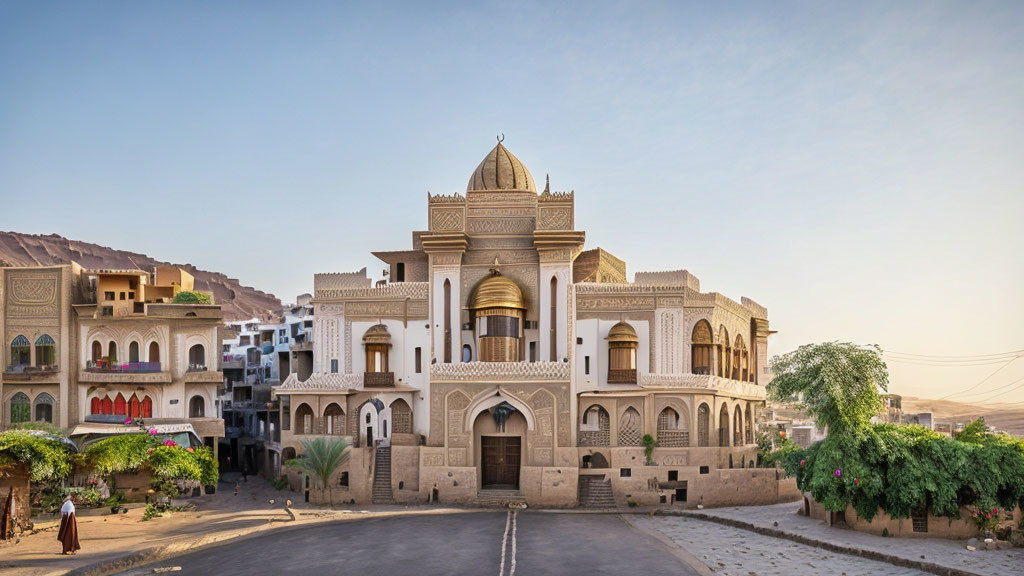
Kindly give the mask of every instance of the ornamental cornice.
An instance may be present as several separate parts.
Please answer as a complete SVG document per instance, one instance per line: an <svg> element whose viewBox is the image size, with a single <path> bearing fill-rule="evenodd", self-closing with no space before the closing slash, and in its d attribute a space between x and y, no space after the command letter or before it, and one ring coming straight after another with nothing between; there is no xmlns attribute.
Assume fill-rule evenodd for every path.
<svg viewBox="0 0 1024 576"><path fill-rule="evenodd" d="M618 294L671 293L678 294L683 293L686 288L683 284L672 285L635 284L627 283L599 283L586 282L574 284L577 295L600 294Z"/></svg>
<svg viewBox="0 0 1024 576"><path fill-rule="evenodd" d="M389 299L398 298L427 299L429 287L429 282L400 282L376 287L347 288L328 290L317 290L314 302L329 300L368 299Z"/></svg>
<svg viewBox="0 0 1024 576"><path fill-rule="evenodd" d="M327 390L340 391L357 390L362 388L363 380L363 372L343 374L339 373L314 374L304 381L300 381L295 373L289 375L287 379L279 386L271 388L276 393L289 393L305 391L320 391Z"/></svg>
<svg viewBox="0 0 1024 576"><path fill-rule="evenodd" d="M756 384L723 378L716 376L692 374L685 373L678 374L640 373L638 377L638 385L642 388L672 388L707 389L749 399L766 399L765 388Z"/></svg>
<svg viewBox="0 0 1024 576"><path fill-rule="evenodd" d="M439 194L433 195L428 192L428 203L437 204L441 203L454 204L464 204L466 200L465 196L456 192L451 195L447 195Z"/></svg>
<svg viewBox="0 0 1024 576"><path fill-rule="evenodd" d="M491 381L503 382L516 381L544 381L569 380L570 374L570 364L565 362L469 362L467 363L444 363L432 364L430 371L431 381L474 381L478 382Z"/></svg>

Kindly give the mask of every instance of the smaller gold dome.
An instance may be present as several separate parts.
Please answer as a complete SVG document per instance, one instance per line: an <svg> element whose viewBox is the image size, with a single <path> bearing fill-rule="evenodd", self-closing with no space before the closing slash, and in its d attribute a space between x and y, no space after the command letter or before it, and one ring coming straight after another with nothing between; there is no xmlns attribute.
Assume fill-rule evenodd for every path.
<svg viewBox="0 0 1024 576"><path fill-rule="evenodd" d="M525 306L522 291L513 281L496 273L477 283L470 297L469 308L475 310L490 308L506 308L524 310Z"/></svg>
<svg viewBox="0 0 1024 576"><path fill-rule="evenodd" d="M363 344L383 344L390 345L391 337L386 326L383 324L378 324L370 327L363 335Z"/></svg>
<svg viewBox="0 0 1024 576"><path fill-rule="evenodd" d="M516 158L500 141L484 158L473 173L467 186L467 191L516 190L528 191L536 193L535 185L531 174L522 162Z"/></svg>
<svg viewBox="0 0 1024 576"><path fill-rule="evenodd" d="M620 321L611 328L606 339L610 343L628 343L637 344L639 339L633 327L629 324L623 321Z"/></svg>

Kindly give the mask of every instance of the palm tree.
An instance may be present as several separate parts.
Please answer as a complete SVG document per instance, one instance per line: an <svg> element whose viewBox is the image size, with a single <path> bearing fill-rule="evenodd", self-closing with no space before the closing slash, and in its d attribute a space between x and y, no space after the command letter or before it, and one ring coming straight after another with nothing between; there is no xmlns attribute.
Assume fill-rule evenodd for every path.
<svg viewBox="0 0 1024 576"><path fill-rule="evenodd" d="M329 490L330 496L330 504L333 508L333 491L330 485L330 478L338 468L347 462L349 458L349 443L342 438L320 438L306 439L301 442L301 453L297 458L287 461L284 465L298 469L318 481L322 497L325 490Z"/></svg>

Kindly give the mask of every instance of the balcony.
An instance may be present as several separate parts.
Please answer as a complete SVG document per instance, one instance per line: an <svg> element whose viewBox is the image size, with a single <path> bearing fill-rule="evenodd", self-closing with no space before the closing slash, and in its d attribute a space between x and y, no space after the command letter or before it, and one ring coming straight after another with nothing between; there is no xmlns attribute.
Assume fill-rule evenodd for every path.
<svg viewBox="0 0 1024 576"><path fill-rule="evenodd" d="M207 371L207 366L204 364L189 364L186 371L191 373L192 372L203 372Z"/></svg>
<svg viewBox="0 0 1024 576"><path fill-rule="evenodd" d="M223 369L242 369L246 364L246 355L242 354L224 354L222 360L222 365Z"/></svg>
<svg viewBox="0 0 1024 576"><path fill-rule="evenodd" d="M365 388L394 387L394 372L365 372L363 384Z"/></svg>
<svg viewBox="0 0 1024 576"><path fill-rule="evenodd" d="M100 361L98 362L88 361L85 369L87 372L110 373L156 373L161 372L161 362L145 362L111 363Z"/></svg>
<svg viewBox="0 0 1024 576"><path fill-rule="evenodd" d="M629 370L621 369L609 369L608 374L608 384L637 384L637 371L634 369Z"/></svg>
<svg viewBox="0 0 1024 576"><path fill-rule="evenodd" d="M638 383L641 388L707 390L726 393L737 397L754 400L762 400L766 398L765 387L756 384L709 375L704 375L689 373L644 373L638 375Z"/></svg>
<svg viewBox="0 0 1024 576"><path fill-rule="evenodd" d="M89 361L84 369L79 372L79 381L94 383L170 383L172 379L170 372L164 371L161 362L141 362L117 363L97 362Z"/></svg>
<svg viewBox="0 0 1024 576"><path fill-rule="evenodd" d="M50 380L56 378L59 372L59 367L55 365L49 366L36 366L18 364L7 366L3 375L3 379L7 381L26 381L30 382L35 381Z"/></svg>
<svg viewBox="0 0 1024 576"><path fill-rule="evenodd" d="M498 382L538 382L569 381L570 364L563 362L486 362L476 361L465 363L437 363L430 366L431 382L451 381Z"/></svg>

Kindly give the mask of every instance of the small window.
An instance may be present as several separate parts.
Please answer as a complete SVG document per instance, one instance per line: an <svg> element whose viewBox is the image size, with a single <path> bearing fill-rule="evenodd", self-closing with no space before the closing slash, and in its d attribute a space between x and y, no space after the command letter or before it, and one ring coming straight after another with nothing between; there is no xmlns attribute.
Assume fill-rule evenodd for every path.
<svg viewBox="0 0 1024 576"><path fill-rule="evenodd" d="M700 466L699 471L701 475L709 474L709 466Z"/></svg>
<svg viewBox="0 0 1024 576"><path fill-rule="evenodd" d="M128 299L133 300L135 299L135 293L133 292L128 292Z"/></svg>
<svg viewBox="0 0 1024 576"><path fill-rule="evenodd" d="M405 267L404 263L400 262L396 264L396 272L395 277L393 281L398 282L405 282Z"/></svg>
<svg viewBox="0 0 1024 576"><path fill-rule="evenodd" d="M912 521L912 528L913 532L928 533L928 523L927 512L923 510L912 511L911 517Z"/></svg>
<svg viewBox="0 0 1024 576"><path fill-rule="evenodd" d="M583 338L581 337L577 337L576 340L576 344L578 345L582 345L583 343Z"/></svg>
<svg viewBox="0 0 1024 576"><path fill-rule="evenodd" d="M415 373L422 373L422 347L415 347Z"/></svg>
<svg viewBox="0 0 1024 576"><path fill-rule="evenodd" d="M109 306L106 306L102 308L102 316L113 316L113 308Z"/></svg>
<svg viewBox="0 0 1024 576"><path fill-rule="evenodd" d="M349 474L346 470L340 474L339 481L339 486L344 487L349 487Z"/></svg>
<svg viewBox="0 0 1024 576"><path fill-rule="evenodd" d="M585 374L588 375L590 374L590 356L585 356Z"/></svg>
<svg viewBox="0 0 1024 576"><path fill-rule="evenodd" d="M620 477L631 477L631 468L620 468Z"/></svg>
<svg viewBox="0 0 1024 576"><path fill-rule="evenodd" d="M119 299L123 301L124 300L126 300L126 292L120 292L120 297Z"/></svg>
<svg viewBox="0 0 1024 576"><path fill-rule="evenodd" d="M675 502L683 502L687 501L687 488L679 488L675 490Z"/></svg>
<svg viewBox="0 0 1024 576"><path fill-rule="evenodd" d="M338 373L338 360L336 359L331 359L331 373Z"/></svg>
<svg viewBox="0 0 1024 576"><path fill-rule="evenodd" d="M678 481L678 471L672 470L668 472L668 480L669 482L673 482Z"/></svg>
<svg viewBox="0 0 1024 576"><path fill-rule="evenodd" d="M529 362L536 362L537 358L536 342L532 340L529 344Z"/></svg>
<svg viewBox="0 0 1024 576"><path fill-rule="evenodd" d="M111 291L107 291L105 292L104 293L104 300L111 301L115 300L115 292Z"/></svg>

